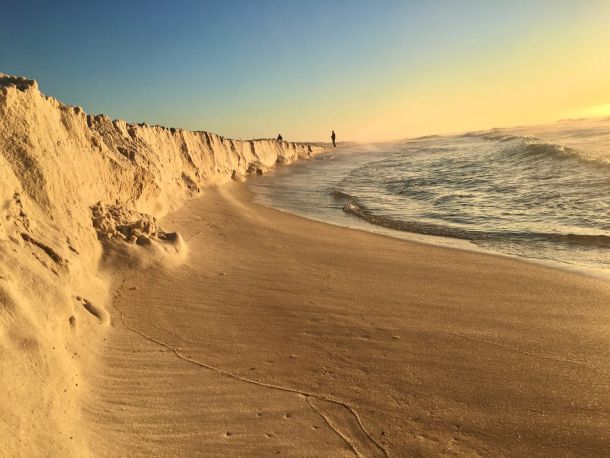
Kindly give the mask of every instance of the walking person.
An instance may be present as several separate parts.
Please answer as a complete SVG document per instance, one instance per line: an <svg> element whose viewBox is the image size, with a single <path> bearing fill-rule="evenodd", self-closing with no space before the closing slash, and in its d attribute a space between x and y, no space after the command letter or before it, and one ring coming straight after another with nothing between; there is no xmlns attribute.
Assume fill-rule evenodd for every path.
<svg viewBox="0 0 610 458"><path fill-rule="evenodd" d="M336 143L335 140L336 136L334 130L332 130L331 139L332 139L333 147L336 147Z"/></svg>

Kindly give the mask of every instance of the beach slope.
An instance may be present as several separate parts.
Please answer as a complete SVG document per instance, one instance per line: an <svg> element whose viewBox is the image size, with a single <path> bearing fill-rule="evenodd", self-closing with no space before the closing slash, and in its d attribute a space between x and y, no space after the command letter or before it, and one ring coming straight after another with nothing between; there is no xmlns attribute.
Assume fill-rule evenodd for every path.
<svg viewBox="0 0 610 458"><path fill-rule="evenodd" d="M477 456L607 456L610 452L610 393L607 388L610 288L600 281L507 258L424 245L310 221L256 205L241 183L206 190L202 199L193 200L162 222L181 231L189 247L189 256L181 266L152 265L144 271L115 271L114 325L95 359L101 363L88 376L90 391L84 414L90 440L101 456L136 455L175 456L267 456L278 453L291 456L423 456L454 455Z"/></svg>

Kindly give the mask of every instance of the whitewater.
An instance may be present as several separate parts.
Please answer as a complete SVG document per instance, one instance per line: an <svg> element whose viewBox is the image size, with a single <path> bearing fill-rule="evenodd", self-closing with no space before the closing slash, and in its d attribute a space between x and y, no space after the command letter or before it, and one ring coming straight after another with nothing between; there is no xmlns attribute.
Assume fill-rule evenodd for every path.
<svg viewBox="0 0 610 458"><path fill-rule="evenodd" d="M550 125L496 129L443 136L429 136L383 144L346 146L322 155L310 163L280 170L272 175L258 178L252 185L259 201L279 209L326 222L439 244L485 251L519 257L600 276L610 279L610 119L580 120L561 121Z"/></svg>

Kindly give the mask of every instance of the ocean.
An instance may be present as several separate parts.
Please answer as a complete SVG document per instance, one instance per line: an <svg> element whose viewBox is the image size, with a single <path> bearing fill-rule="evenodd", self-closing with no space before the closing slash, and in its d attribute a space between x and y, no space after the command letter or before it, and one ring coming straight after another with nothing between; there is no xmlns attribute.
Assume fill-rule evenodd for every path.
<svg viewBox="0 0 610 458"><path fill-rule="evenodd" d="M273 173L252 180L251 186L259 203L319 221L430 243L520 257L610 279L610 118L603 120L568 120L545 126L501 128L447 136L429 136L382 144L344 146L320 155L313 160L279 168Z"/></svg>

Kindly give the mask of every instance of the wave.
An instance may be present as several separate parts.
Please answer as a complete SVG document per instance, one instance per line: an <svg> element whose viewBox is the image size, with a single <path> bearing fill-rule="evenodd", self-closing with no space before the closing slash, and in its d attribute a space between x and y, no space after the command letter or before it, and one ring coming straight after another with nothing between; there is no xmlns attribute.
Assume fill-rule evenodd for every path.
<svg viewBox="0 0 610 458"><path fill-rule="evenodd" d="M370 223L378 226L401 231L431 235L469 240L476 240L466 231L456 230L447 226L427 223L403 221L390 218L386 216L377 215L368 210L360 204L356 203L354 199L350 199L343 207L344 212L357 216Z"/></svg>
<svg viewBox="0 0 610 458"><path fill-rule="evenodd" d="M610 168L610 159L607 157L592 157L583 152L573 148L557 144L538 141L530 142L525 141L521 150L516 152L515 156L523 158L548 158L564 160L574 160L588 165L592 165L605 168Z"/></svg>
<svg viewBox="0 0 610 458"><path fill-rule="evenodd" d="M343 191L335 190L331 193L336 199L344 201L343 210L344 212L358 217L365 221L378 226L390 229L427 235L453 238L477 242L489 241L538 242L560 243L565 245L594 248L610 248L610 236L601 234L586 234L506 231L497 231L491 232L479 230L470 230L447 225L415 221L405 221L374 213L356 198Z"/></svg>
<svg viewBox="0 0 610 458"><path fill-rule="evenodd" d="M416 145L416 151L419 152L447 152L456 151L459 149L455 146L423 146L417 145L417 142L409 142L408 145Z"/></svg>
<svg viewBox="0 0 610 458"><path fill-rule="evenodd" d="M600 157L593 157L588 155L584 152L574 148L554 143L546 142L532 135L516 135L508 134L497 131L478 131L476 132L470 132L460 135L461 138L476 138L503 143L514 142L518 144L518 148L510 148L502 150L502 153L510 153L511 157L522 158L534 157L539 158L546 155L554 158L565 159L573 159L584 163L596 165L604 167L610 167L610 156Z"/></svg>
<svg viewBox="0 0 610 458"><path fill-rule="evenodd" d="M440 135L425 135L423 136L416 137L410 138L408 138L400 140L401 143L407 143L412 142L417 143L415 142L426 140L430 140L442 138L442 136Z"/></svg>
<svg viewBox="0 0 610 458"><path fill-rule="evenodd" d="M468 132L461 135L458 137L465 138L478 138L491 141L498 141L503 142L524 140L528 140L541 141L532 135L516 135L504 133L500 131L495 131L482 131Z"/></svg>
<svg viewBox="0 0 610 458"><path fill-rule="evenodd" d="M337 190L333 190L331 193L331 197L332 195L335 199L342 200L347 200L352 199L354 198L350 195L344 192Z"/></svg>

